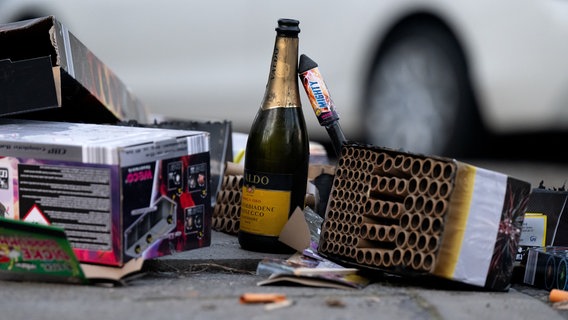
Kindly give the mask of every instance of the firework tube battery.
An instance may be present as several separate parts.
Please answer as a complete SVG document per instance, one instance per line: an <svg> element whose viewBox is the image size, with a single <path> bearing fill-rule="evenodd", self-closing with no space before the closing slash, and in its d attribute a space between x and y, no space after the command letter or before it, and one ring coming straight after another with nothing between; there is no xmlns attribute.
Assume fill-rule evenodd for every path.
<svg viewBox="0 0 568 320"><path fill-rule="evenodd" d="M346 139L339 123L339 117L326 85L319 71L318 64L303 53L300 57L298 71L300 79L307 94L311 105L320 125L326 129L331 139L334 150L337 156L340 156L341 148Z"/></svg>

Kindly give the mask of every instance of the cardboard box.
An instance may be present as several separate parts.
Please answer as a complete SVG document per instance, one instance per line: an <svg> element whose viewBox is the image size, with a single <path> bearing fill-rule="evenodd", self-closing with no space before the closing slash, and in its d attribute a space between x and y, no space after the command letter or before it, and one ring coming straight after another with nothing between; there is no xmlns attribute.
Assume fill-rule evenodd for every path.
<svg viewBox="0 0 568 320"><path fill-rule="evenodd" d="M210 155L211 179L212 205L215 205L216 199L216 194L220 191L226 163L232 161L233 157L232 134L232 125L230 121L198 121L175 119L165 119L161 121L156 121L152 124L142 124L131 121L118 123L122 125L150 127L197 131L205 131L209 133L210 137Z"/></svg>
<svg viewBox="0 0 568 320"><path fill-rule="evenodd" d="M527 260L523 282L530 285L548 290L555 289L568 290L568 262L567 258L568 254L568 247L558 246L546 246L548 247L529 248L527 254Z"/></svg>
<svg viewBox="0 0 568 320"><path fill-rule="evenodd" d="M525 219L525 223L523 227L523 232L516 259L522 267L526 262L528 249L536 247L568 247L568 234L561 231L568 229L568 191L562 189L554 190L541 187L533 189L529 198L526 211L526 216L530 219Z"/></svg>
<svg viewBox="0 0 568 320"><path fill-rule="evenodd" d="M414 154L374 146L351 143L343 146L336 170L323 224L318 251L331 260L369 270L413 276L433 276L455 282L488 290L503 291L509 288L526 207L531 190L531 184L500 173L480 168L452 159Z"/></svg>
<svg viewBox="0 0 568 320"><path fill-rule="evenodd" d="M133 258L151 258L210 245L211 211L209 136L208 132L152 128L143 128L106 125L0 119L0 201L3 206L0 216L63 227L79 261L89 263L121 266Z"/></svg>
<svg viewBox="0 0 568 320"><path fill-rule="evenodd" d="M18 117L25 113L26 119L98 123L115 123L119 120L133 120L148 122L146 107L132 94L121 80L62 24L52 16L0 25L0 115L5 116Z"/></svg>

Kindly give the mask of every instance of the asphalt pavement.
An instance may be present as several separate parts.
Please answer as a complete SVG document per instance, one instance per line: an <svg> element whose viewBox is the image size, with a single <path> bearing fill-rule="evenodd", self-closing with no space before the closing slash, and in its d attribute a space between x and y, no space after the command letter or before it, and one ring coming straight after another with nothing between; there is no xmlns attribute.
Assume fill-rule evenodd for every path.
<svg viewBox="0 0 568 320"><path fill-rule="evenodd" d="M490 292L449 288L430 282L426 284L398 277L378 277L370 284L361 289L335 289L288 285L260 286L256 284L267 277L256 275L255 271L259 261L267 257L285 258L289 256L257 253L240 249L237 238L231 235L213 231L211 246L147 261L144 267L145 272L128 280L125 286L101 286L30 282L0 281L0 319L71 319L92 320L127 319L295 319L299 318L316 319L544 319L568 319L568 312L557 308L548 302L548 291L514 283L508 292ZM244 304L239 300L244 293L262 293L284 295L284 303L258 303Z"/></svg>

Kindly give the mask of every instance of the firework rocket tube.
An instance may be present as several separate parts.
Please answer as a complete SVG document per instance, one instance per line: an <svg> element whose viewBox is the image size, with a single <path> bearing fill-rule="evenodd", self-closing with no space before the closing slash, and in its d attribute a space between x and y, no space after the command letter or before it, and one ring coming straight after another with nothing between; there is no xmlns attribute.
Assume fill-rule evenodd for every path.
<svg viewBox="0 0 568 320"><path fill-rule="evenodd" d="M342 145L346 140L339 123L339 117L335 110L335 107L323 78L320 73L318 68L318 64L304 54L300 55L298 71L300 79L308 96L311 105L320 125L326 129L331 139L334 150L338 157L340 154Z"/></svg>

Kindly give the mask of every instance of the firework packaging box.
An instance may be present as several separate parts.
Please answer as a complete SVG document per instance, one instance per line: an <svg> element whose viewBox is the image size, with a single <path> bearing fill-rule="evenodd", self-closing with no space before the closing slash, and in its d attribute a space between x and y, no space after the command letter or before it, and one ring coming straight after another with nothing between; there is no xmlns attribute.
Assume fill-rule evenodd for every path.
<svg viewBox="0 0 568 320"><path fill-rule="evenodd" d="M56 226L63 228L80 262L119 267L132 261L157 257L210 245L211 214L209 136L207 132L197 131L44 121L0 119L0 200L2 207L0 215L13 219Z"/></svg>
<svg viewBox="0 0 568 320"><path fill-rule="evenodd" d="M452 159L415 154L368 145L349 143L344 145L338 163L325 215L318 251L331 260L373 271L384 272L442 280L449 283L493 291L504 291L509 289L526 206L531 192L531 184L500 173L480 168Z"/></svg>
<svg viewBox="0 0 568 320"><path fill-rule="evenodd" d="M547 246L543 247L528 248L527 252L527 259L524 276L524 283L548 290L557 289L564 290L568 290L568 247L564 246Z"/></svg>
<svg viewBox="0 0 568 320"><path fill-rule="evenodd" d="M568 234L562 231L568 229L568 195L568 191L564 190L553 190L542 187L533 188L526 210L526 217L530 218L525 221L517 260L523 263L526 259L527 250L532 247L568 247Z"/></svg>
<svg viewBox="0 0 568 320"><path fill-rule="evenodd" d="M102 123L114 123L118 120L130 120L147 121L146 107L132 94L121 80L78 39L61 23L52 16L38 18L0 25L0 115L30 119L77 122Z"/></svg>

